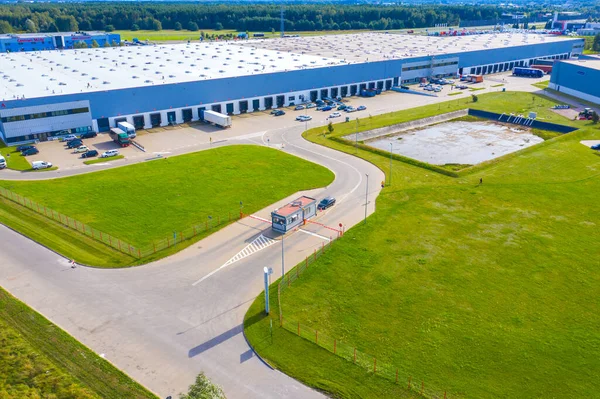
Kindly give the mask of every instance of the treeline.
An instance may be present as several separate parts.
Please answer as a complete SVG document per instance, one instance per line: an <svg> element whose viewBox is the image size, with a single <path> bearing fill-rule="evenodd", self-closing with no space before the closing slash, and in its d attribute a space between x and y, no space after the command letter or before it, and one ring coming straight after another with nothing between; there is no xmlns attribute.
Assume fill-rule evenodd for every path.
<svg viewBox="0 0 600 399"><path fill-rule="evenodd" d="M263 31L280 30L280 7L275 5L256 4L246 5L172 3L62 3L58 4L42 3L0 5L0 32L44 32L90 30L129 30L146 29L150 30L173 29L232 29L240 31ZM404 6L346 5L304 4L304 5L285 5L285 30L292 31L367 29L377 30L431 27L438 24L456 25L462 20L497 20L503 11L497 6L456 6L446 5Z"/></svg>

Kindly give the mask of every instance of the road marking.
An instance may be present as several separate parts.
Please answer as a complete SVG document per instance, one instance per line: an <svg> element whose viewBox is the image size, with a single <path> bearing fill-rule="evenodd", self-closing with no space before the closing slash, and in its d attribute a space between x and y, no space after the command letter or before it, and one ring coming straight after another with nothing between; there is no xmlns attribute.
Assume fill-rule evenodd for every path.
<svg viewBox="0 0 600 399"><path fill-rule="evenodd" d="M323 236L316 233L315 233L301 229L297 230L306 234L308 234L321 239L328 241L328 242L332 240L328 237Z"/></svg>
<svg viewBox="0 0 600 399"><path fill-rule="evenodd" d="M195 286L208 278L216 273L220 270L238 261L272 245L278 242L261 234L254 240L240 251L233 257L220 267L216 269L192 284L192 286Z"/></svg>
<svg viewBox="0 0 600 399"><path fill-rule="evenodd" d="M271 223L271 221L267 219L254 215L249 215L250 218L256 219L267 223Z"/></svg>

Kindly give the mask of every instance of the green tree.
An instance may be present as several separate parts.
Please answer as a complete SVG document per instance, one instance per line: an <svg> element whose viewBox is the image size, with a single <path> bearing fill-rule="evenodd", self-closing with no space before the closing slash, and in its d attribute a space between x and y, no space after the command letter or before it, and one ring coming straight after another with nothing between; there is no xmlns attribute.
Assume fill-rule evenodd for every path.
<svg viewBox="0 0 600 399"><path fill-rule="evenodd" d="M187 394L180 394L180 399L226 399L225 395L220 387L210 382L210 380L203 374L205 373L200 373L197 377L195 383L189 387L189 390Z"/></svg>
<svg viewBox="0 0 600 399"><path fill-rule="evenodd" d="M275 28L272 27L271 30L271 34L274 35L275 33Z"/></svg>
<svg viewBox="0 0 600 399"><path fill-rule="evenodd" d="M0 21L0 33L11 33L12 31L12 27L9 22L1 20Z"/></svg>
<svg viewBox="0 0 600 399"><path fill-rule="evenodd" d="M27 32L34 33L38 31L38 29L36 25L31 19L27 19L25 22L25 29Z"/></svg>
<svg viewBox="0 0 600 399"><path fill-rule="evenodd" d="M190 21L187 26L187 29L190 31L198 31L199 28L196 22Z"/></svg>
<svg viewBox="0 0 600 399"><path fill-rule="evenodd" d="M160 21L155 19L151 22L152 30L158 31L162 30L162 25Z"/></svg>
<svg viewBox="0 0 600 399"><path fill-rule="evenodd" d="M135 24L134 23L131 27L131 31L139 31L140 28L139 25Z"/></svg>
<svg viewBox="0 0 600 399"><path fill-rule="evenodd" d="M597 124L599 122L600 118L600 117L596 111L592 111L592 120L593 124Z"/></svg>
<svg viewBox="0 0 600 399"><path fill-rule="evenodd" d="M95 40L93 40L92 43L92 48L99 48L99 45L97 41Z"/></svg>
<svg viewBox="0 0 600 399"><path fill-rule="evenodd" d="M592 45L592 50L598 52L600 51L600 34L596 34L598 35L595 35Z"/></svg>
<svg viewBox="0 0 600 399"><path fill-rule="evenodd" d="M55 18L55 22L60 32L73 32L78 30L79 29L78 24L74 16L72 15L66 15L64 16L59 16Z"/></svg>
<svg viewBox="0 0 600 399"><path fill-rule="evenodd" d="M46 32L57 32L59 31L58 28L54 22L50 24L46 30L48 31Z"/></svg>
<svg viewBox="0 0 600 399"><path fill-rule="evenodd" d="M331 121L328 124L327 128L329 133L333 133L334 129L334 127Z"/></svg>
<svg viewBox="0 0 600 399"><path fill-rule="evenodd" d="M474 94L471 95L472 99L472 102L475 103L478 101L478 96Z"/></svg>
<svg viewBox="0 0 600 399"><path fill-rule="evenodd" d="M223 27L222 23L218 22L215 25L214 29L218 31L219 31L223 29Z"/></svg>
<svg viewBox="0 0 600 399"><path fill-rule="evenodd" d="M182 30L182 24L180 22L176 22L174 26L174 28L177 32L178 31Z"/></svg>
<svg viewBox="0 0 600 399"><path fill-rule="evenodd" d="M105 41L103 45L103 47L108 48L106 47L111 47L110 43L107 41Z"/></svg>
<svg viewBox="0 0 600 399"><path fill-rule="evenodd" d="M104 29L107 32L113 32L115 29L116 28L112 25L106 25Z"/></svg>

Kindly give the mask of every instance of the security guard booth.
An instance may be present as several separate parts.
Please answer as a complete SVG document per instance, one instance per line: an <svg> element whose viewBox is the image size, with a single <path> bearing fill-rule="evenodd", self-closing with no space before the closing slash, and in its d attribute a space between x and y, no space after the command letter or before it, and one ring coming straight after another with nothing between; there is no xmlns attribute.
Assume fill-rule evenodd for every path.
<svg viewBox="0 0 600 399"><path fill-rule="evenodd" d="M296 200L282 207L277 209L271 213L273 230L281 233L285 233L304 223L304 220L308 219L316 215L317 207L316 199L306 196L302 196Z"/></svg>

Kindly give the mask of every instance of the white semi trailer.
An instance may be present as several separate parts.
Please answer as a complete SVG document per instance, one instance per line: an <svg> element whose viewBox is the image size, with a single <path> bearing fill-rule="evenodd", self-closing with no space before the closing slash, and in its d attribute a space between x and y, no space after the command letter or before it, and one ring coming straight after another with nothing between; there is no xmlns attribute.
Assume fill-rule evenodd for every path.
<svg viewBox="0 0 600 399"><path fill-rule="evenodd" d="M203 116L205 121L212 123L223 128L231 127L232 124L230 116L226 115L210 110L205 110Z"/></svg>

